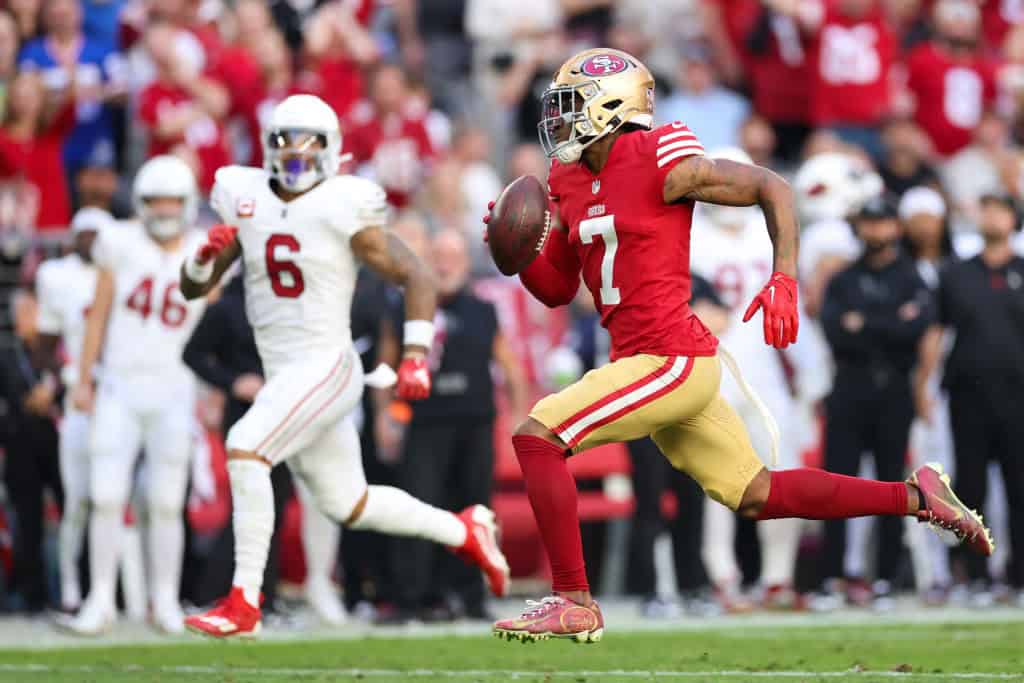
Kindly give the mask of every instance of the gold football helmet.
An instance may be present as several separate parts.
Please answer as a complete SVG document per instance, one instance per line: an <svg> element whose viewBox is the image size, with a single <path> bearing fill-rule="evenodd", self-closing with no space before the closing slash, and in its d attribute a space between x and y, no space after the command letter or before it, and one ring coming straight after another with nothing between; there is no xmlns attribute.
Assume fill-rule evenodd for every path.
<svg viewBox="0 0 1024 683"><path fill-rule="evenodd" d="M654 81L652 74L639 60L625 52L613 49L595 48L578 53L563 64L556 73L551 84L542 95L542 118L538 126L540 141L547 155L567 164L577 162L586 147L628 122L649 128L653 125Z"/></svg>

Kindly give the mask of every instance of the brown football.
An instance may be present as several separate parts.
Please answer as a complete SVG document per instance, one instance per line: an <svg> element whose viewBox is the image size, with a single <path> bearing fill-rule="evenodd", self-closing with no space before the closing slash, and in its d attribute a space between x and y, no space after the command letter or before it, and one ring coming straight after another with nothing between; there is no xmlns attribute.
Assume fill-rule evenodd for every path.
<svg viewBox="0 0 1024 683"><path fill-rule="evenodd" d="M507 186L498 197L491 212L487 227L488 244L494 261L500 271L506 275L515 275L527 267L541 250L550 225L550 215L548 209L548 195L544 186L535 176L525 175L519 177Z"/></svg>

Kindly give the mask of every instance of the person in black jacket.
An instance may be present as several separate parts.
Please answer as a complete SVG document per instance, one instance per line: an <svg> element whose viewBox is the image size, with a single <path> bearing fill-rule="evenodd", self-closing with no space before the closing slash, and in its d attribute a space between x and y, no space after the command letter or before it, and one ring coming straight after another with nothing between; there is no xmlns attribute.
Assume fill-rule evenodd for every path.
<svg viewBox="0 0 1024 683"><path fill-rule="evenodd" d="M53 414L58 384L55 377L32 364L34 346L37 341L35 301L31 295L18 293L13 296L14 334L0 336L0 401L5 409L0 416L0 445L5 449L4 480L16 517L12 584L16 606L32 613L42 612L48 604L43 558L43 491L48 487L63 506L63 495L59 471L58 438Z"/></svg>
<svg viewBox="0 0 1024 683"><path fill-rule="evenodd" d="M991 195L982 197L980 231L986 243L982 252L973 258L951 265L940 273L938 301L939 323L955 331L955 343L946 361L942 384L948 392L950 417L953 435L957 490L965 505L982 511L986 503L989 462L1000 463L1009 510L1011 558L1007 568L1007 582L1016 588L1024 588L1024 399L1024 259L1014 254L1009 241L1020 219L1012 198ZM985 557L966 557L968 577L977 593L986 593L989 579ZM934 336L922 364L927 372L934 368L942 355L938 335ZM918 395L918 404L925 417L933 410L926 396Z"/></svg>
<svg viewBox="0 0 1024 683"><path fill-rule="evenodd" d="M491 370L492 361L501 369L510 400L510 415L519 420L528 412L528 389L518 361L500 335L495 307L472 293L467 285L470 268L469 250L464 235L454 230L443 230L432 239L431 259L436 271L440 296L434 344L428 362L431 369L433 391L429 397L413 404L411 421L405 436L403 457L399 467L399 484L404 490L428 503L457 508L475 504L489 505L493 483L495 398ZM399 607L395 622L418 615L431 619L448 617L448 609L432 610L442 596L430 594L438 572L446 579L441 581L455 596L462 616L485 620L484 588L479 572L460 563L447 563L434 544L416 539L400 539L395 542L395 562Z"/></svg>
<svg viewBox="0 0 1024 683"><path fill-rule="evenodd" d="M893 201L885 196L868 201L851 223L864 248L861 258L835 276L826 289L821 318L837 369L833 389L826 402L825 469L839 474L856 475L862 452L871 451L879 480L902 481L913 410L911 372L917 362L919 342L935 316L933 300L912 259L900 251L902 230ZM886 593L897 572L901 555L903 519L896 517L882 517L878 549L876 593ZM844 520L826 521L824 577L841 577L846 538Z"/></svg>

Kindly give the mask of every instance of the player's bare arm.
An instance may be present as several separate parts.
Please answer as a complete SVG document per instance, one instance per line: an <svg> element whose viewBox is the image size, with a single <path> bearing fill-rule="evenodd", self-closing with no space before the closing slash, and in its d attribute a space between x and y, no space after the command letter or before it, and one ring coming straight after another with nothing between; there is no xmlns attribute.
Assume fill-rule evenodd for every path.
<svg viewBox="0 0 1024 683"><path fill-rule="evenodd" d="M241 252L241 247L235 236L237 229L218 225L211 229L206 243L181 265L180 289L187 301L207 295L217 285L224 273L239 256Z"/></svg>
<svg viewBox="0 0 1024 683"><path fill-rule="evenodd" d="M364 263L393 283L403 287L405 295L405 320L403 332L404 349L402 362L399 367L397 393L399 397L413 400L426 398L430 391L430 377L426 365L426 355L433 341L434 331L433 322L437 304L437 288L433 276L427 267L399 237L379 226L370 226L356 233L351 239L351 247L354 254Z"/></svg>
<svg viewBox="0 0 1024 683"><path fill-rule="evenodd" d="M100 269L97 276L94 299L86 319L86 327L79 367L79 377L74 391L73 402L76 409L86 412L91 412L93 400L93 371L100 354L112 306L115 288L114 275L109 269Z"/></svg>
<svg viewBox="0 0 1024 683"><path fill-rule="evenodd" d="M787 182L775 173L763 167L722 159L714 159L703 156L693 156L677 164L666 177L663 192L664 202L671 203L682 199L734 206L761 206L774 247L774 269L795 278L798 246L798 227L793 194Z"/></svg>
<svg viewBox="0 0 1024 683"><path fill-rule="evenodd" d="M764 337L767 344L783 348L796 341L799 323L796 275L799 230L796 217L793 194L787 182L770 170L758 166L697 155L678 163L666 176L663 188L663 198L666 203L689 200L734 206L761 206L774 249L774 274L747 310L743 321L749 321L760 308L763 312Z"/></svg>

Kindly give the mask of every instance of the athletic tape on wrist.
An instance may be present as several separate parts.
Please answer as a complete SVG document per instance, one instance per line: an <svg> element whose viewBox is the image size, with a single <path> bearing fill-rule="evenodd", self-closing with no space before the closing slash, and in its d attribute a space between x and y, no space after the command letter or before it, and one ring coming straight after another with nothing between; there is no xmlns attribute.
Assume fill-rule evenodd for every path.
<svg viewBox="0 0 1024 683"><path fill-rule="evenodd" d="M430 349L434 338L435 330L433 322L424 320L409 320L404 323L403 330L403 341L404 345L410 345L421 346Z"/></svg>
<svg viewBox="0 0 1024 683"><path fill-rule="evenodd" d="M196 255L194 254L185 262L185 274L193 281L199 283L205 283L209 281L213 274L215 262L215 259L210 259L207 263L201 264L196 261Z"/></svg>

